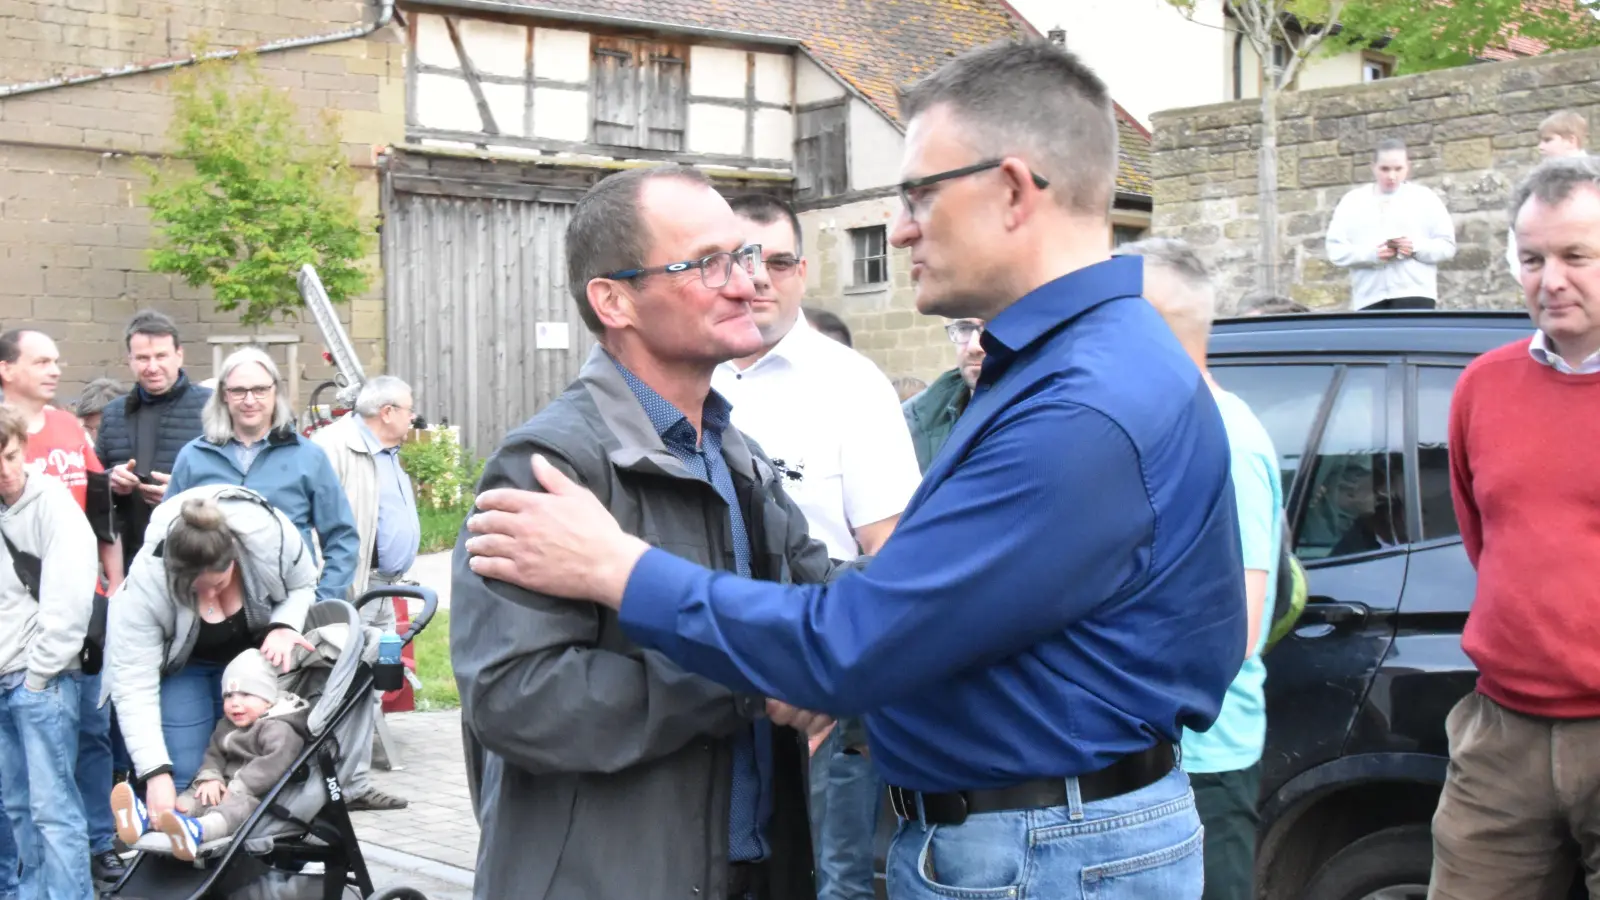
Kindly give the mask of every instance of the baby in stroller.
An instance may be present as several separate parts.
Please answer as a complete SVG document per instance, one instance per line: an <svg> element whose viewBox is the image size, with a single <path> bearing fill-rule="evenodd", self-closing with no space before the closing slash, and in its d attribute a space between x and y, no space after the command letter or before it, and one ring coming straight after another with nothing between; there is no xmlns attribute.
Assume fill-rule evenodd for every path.
<svg viewBox="0 0 1600 900"><path fill-rule="evenodd" d="M119 838L130 847L154 827L168 837L175 858L193 862L201 844L230 836L246 821L267 794L296 761L308 738L309 703L294 694L280 689L277 673L257 648L249 649L232 660L225 670L222 680L224 718L218 722L192 785L178 797L175 810L165 812L152 824L144 805L128 782L116 785L110 797Z"/></svg>

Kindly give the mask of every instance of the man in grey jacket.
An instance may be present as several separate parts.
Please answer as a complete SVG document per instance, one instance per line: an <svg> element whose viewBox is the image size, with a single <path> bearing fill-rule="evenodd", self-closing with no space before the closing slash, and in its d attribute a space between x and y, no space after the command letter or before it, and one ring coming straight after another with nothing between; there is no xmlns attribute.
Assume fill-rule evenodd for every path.
<svg viewBox="0 0 1600 900"><path fill-rule="evenodd" d="M27 475L24 460L28 436L25 416L12 408L0 407L0 624L0 754L0 789L3 793L7 844L0 847L0 888L16 895L20 859L20 896L70 900L90 900L94 897L88 848L87 821L74 773L82 683L72 675L80 668L80 653L89 625L98 567L96 538L69 490L54 478Z"/></svg>
<svg viewBox="0 0 1600 900"><path fill-rule="evenodd" d="M355 575L346 598L353 603L370 590L394 584L411 568L420 546L420 518L410 478L402 468L397 454L413 424L414 392L403 380L387 374L368 379L357 396L354 412L317 431L311 439L326 452L353 512L359 547ZM348 804L352 810L395 810L405 808L409 801L371 786L369 775L373 745L371 733L361 745L349 749L360 761L346 784ZM392 597L371 602L361 610L364 621L384 631L394 632L397 621ZM381 692L374 699L381 717Z"/></svg>
<svg viewBox="0 0 1600 900"><path fill-rule="evenodd" d="M451 641L476 807L482 830L474 894L479 900L588 898L813 900L812 857L806 808L804 735L827 726L827 720L759 697L738 695L631 643L609 610L533 593L474 572L459 545L454 563ZM759 351L764 342L751 314L752 274L762 257L727 204L693 168L665 167L621 172L598 183L576 206L567 235L569 283L580 314L599 342L570 389L508 437L487 464L480 487L537 491L530 460L536 452L597 494L627 531L705 566L778 582L823 582L835 567L782 487L772 463L729 422L730 405L709 387L717 364Z"/></svg>

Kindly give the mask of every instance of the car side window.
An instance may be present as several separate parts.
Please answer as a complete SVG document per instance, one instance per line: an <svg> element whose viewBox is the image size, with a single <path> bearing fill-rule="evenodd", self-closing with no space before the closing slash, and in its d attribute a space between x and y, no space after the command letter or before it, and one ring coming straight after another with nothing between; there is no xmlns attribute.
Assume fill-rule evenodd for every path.
<svg viewBox="0 0 1600 900"><path fill-rule="evenodd" d="M1391 485L1387 425L1389 411L1386 369L1378 366L1350 366L1346 371L1313 458L1307 461L1311 468L1296 534L1296 555L1307 560L1335 558L1381 549L1400 542L1394 523L1404 520L1398 508L1401 492Z"/></svg>
<svg viewBox="0 0 1600 900"><path fill-rule="evenodd" d="M1420 495L1422 541L1457 536L1459 530L1452 498L1448 451L1448 424L1451 399L1463 368L1442 366L1424 366L1418 368L1416 381L1417 467Z"/></svg>
<svg viewBox="0 0 1600 900"><path fill-rule="evenodd" d="M1219 365L1211 368L1212 375L1223 388L1241 398L1264 425L1278 454L1285 496L1289 494L1310 437L1310 433L1335 371L1332 365Z"/></svg>

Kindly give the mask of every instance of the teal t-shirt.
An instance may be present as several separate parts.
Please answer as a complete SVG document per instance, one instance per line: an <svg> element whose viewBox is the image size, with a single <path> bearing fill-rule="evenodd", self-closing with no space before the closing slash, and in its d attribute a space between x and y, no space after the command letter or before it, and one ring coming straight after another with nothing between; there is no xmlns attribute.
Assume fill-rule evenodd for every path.
<svg viewBox="0 0 1600 900"><path fill-rule="evenodd" d="M1231 478L1235 493L1244 569L1265 571L1267 588L1257 642L1227 691L1218 718L1209 730L1202 733L1185 729L1181 740L1182 768L1191 773L1229 772L1246 768L1261 760L1266 730L1264 687L1266 672L1260 654L1271 627L1281 540L1280 522L1284 503L1282 481L1276 450L1265 428L1242 399L1216 387L1212 390L1225 426L1231 449Z"/></svg>

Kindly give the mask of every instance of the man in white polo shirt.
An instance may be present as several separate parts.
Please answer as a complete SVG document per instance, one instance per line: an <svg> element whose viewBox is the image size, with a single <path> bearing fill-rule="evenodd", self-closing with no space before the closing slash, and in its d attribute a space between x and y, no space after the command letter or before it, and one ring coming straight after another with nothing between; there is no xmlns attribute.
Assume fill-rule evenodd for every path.
<svg viewBox="0 0 1600 900"><path fill-rule="evenodd" d="M729 201L746 225L748 243L760 244L763 263L753 277L756 293L752 312L765 340L761 352L722 364L713 375L713 388L731 402L733 424L756 441L786 476L785 489L806 515L811 536L826 543L831 556L842 561L877 552L889 536L919 482L920 473L896 392L887 378L866 357L812 329L800 311L807 281L798 220L791 208L774 198L755 196ZM814 754L812 762L812 825L819 900L871 900L873 896L873 842L881 789L867 759L854 750L856 728L848 721L839 724Z"/></svg>

